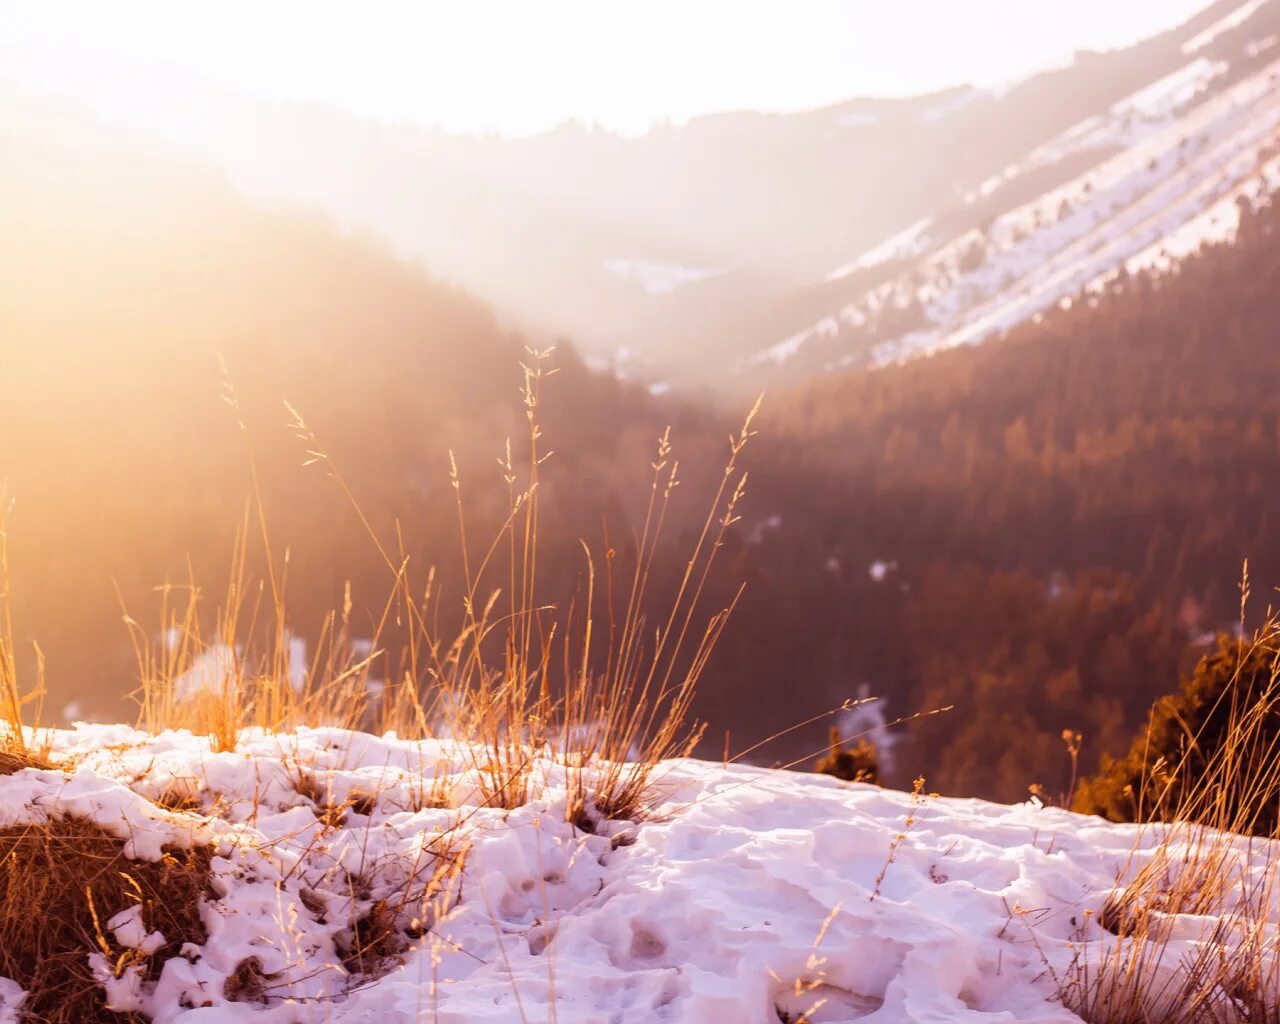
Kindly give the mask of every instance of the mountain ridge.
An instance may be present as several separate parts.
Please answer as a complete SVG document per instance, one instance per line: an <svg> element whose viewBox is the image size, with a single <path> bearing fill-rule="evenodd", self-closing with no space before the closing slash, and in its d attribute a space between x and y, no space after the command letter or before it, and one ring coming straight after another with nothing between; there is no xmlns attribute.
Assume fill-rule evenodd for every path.
<svg viewBox="0 0 1280 1024"><path fill-rule="evenodd" d="M1082 119L1139 90L1180 57L1182 48L1242 5L1220 0L1183 25L1121 51L1079 54L1069 67L1041 72L1000 91L960 87L922 97L850 100L814 111L786 114L724 113L626 139L572 126L518 140L449 136L406 125L381 124L319 107L243 99L162 73L77 69L79 86L102 115L121 118L131 102L165 133L228 171L238 186L259 200L319 206L343 226L373 231L397 252L492 302L504 321L535 338L570 337L598 366L650 380L744 390L789 379L785 372L745 373L753 356L848 304L822 279L912 223L946 212L938 196L962 196ZM1252 31L1275 12L1274 0L1223 36Z"/></svg>

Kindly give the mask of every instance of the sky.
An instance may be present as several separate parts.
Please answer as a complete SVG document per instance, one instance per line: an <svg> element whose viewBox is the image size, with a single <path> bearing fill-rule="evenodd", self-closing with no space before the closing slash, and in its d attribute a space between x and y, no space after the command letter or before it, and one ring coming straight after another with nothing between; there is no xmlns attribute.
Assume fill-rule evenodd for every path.
<svg viewBox="0 0 1280 1024"><path fill-rule="evenodd" d="M451 131L521 135L575 120L625 133L726 109L793 110L817 107L857 95L905 95L958 84L999 85L1043 67L1065 63L1075 50L1116 48L1172 26L1206 5L1207 0L544 0L370 0L340 3L323 0L0 0L0 61L47 64L49 73L68 77L91 54L141 65L176 65L249 94L329 103L383 119L437 125Z"/></svg>

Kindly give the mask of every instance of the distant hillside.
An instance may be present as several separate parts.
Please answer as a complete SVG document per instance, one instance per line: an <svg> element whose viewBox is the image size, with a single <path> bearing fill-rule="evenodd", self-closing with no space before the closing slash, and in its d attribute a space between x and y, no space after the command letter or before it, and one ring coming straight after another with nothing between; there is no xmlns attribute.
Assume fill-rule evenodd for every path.
<svg viewBox="0 0 1280 1024"><path fill-rule="evenodd" d="M886 368L827 376L773 400L761 460L809 481L790 491L756 480L780 526L764 540L777 565L791 566L790 600L774 616L775 636L796 637L791 655L808 660L812 678L865 678L872 690L892 692L899 712L956 702L960 721L931 720L916 730L919 761L943 787L1016 796L1018 764L1052 765L1062 752L1057 737L1064 726L1084 730L1095 754L1141 717L1151 696L1166 687L1183 642L1231 626L1239 614L1241 567L1248 558L1257 616L1280 576L1275 510L1280 499L1280 350L1275 343L1280 304L1280 209L1272 202L1255 212L1243 203L1238 240L1190 257L1172 274L1118 279L1104 292L1014 331L1007 339ZM832 638L830 650L809 655L818 635ZM805 626L813 614L824 622L818 631Z"/></svg>
<svg viewBox="0 0 1280 1024"><path fill-rule="evenodd" d="M1220 0L1179 28L1120 51L1077 54L1075 62L996 91L964 87L911 99L852 99L825 109L793 114L727 113L625 139L573 126L519 140L454 137L411 126L372 123L324 107L269 103L237 97L169 70L76 66L73 80L58 82L37 53L13 57L10 73L71 91L110 117L133 117L228 171L238 185L257 197L321 208L342 224L373 232L396 250L491 301L502 317L540 338L568 335L598 363L653 380L753 391L842 365L859 365L988 336L1133 259L1156 261L1167 238L1174 253L1230 231L1231 195L1267 176L1278 109L1270 67L1279 55L1280 0Z"/></svg>
<svg viewBox="0 0 1280 1024"><path fill-rule="evenodd" d="M1270 502L1280 428L1280 351L1274 343L1280 304L1280 207L1271 202L1254 211L1242 201L1240 238L1188 258L1174 274L1129 276L988 346L951 352L881 370L827 376L772 400L771 439L790 462L820 467L857 506L875 501L878 519L849 526L865 552L882 555L916 523L912 545L926 542L933 551L1047 571L1064 561L1123 568L1156 587L1217 572L1233 572L1248 554L1265 576L1280 575Z"/></svg>
<svg viewBox="0 0 1280 1024"><path fill-rule="evenodd" d="M1123 97L1107 102L937 209L831 273L813 290L808 308L821 316L751 357L747 379L790 379L855 365L881 365L960 345L979 343L1041 314L1085 288L1102 288L1119 274L1168 269L1203 244L1232 237L1238 226L1238 200L1257 201L1280 186L1280 3L1249 0L1192 33L1202 20L1123 56L1126 66L1148 76ZM1052 87L1052 76L1016 88L1002 103L1004 107ZM1080 63L1103 72L1108 59L1095 58ZM1055 86L1075 88L1065 72ZM989 114L1001 117L1001 105L990 105Z"/></svg>

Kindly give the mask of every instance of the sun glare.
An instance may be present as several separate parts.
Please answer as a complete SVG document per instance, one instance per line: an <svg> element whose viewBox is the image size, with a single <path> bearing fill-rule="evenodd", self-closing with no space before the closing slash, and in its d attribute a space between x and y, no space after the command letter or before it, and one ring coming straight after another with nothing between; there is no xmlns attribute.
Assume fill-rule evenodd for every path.
<svg viewBox="0 0 1280 1024"><path fill-rule="evenodd" d="M864 94L914 94L962 83L994 85L1069 59L1077 48L1113 48L1176 24L1204 4L1204 0L1136 0L1120 5L1100 0L972 0L904 0L894 3L818 0L799 8L763 0L627 3L568 2L537 4L506 0L427 4L396 0L358 6L290 0L265 5L237 0L202 7L151 0L120 2L17 0L0 8L0 57L23 75L44 82L90 76L101 61L178 67L251 94L338 104L368 116L436 125L458 132L520 134L543 130L570 119L632 134L658 123L725 109L797 110Z"/></svg>

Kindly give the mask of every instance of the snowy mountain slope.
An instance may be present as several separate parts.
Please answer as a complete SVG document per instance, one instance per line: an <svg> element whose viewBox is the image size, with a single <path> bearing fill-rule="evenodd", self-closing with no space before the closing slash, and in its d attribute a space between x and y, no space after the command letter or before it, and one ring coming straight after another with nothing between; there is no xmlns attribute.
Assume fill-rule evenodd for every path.
<svg viewBox="0 0 1280 1024"><path fill-rule="evenodd" d="M1095 913L1121 873L1144 864L1156 835L1031 804L1008 806L907 794L815 776L683 760L665 765L655 815L641 824L600 821L587 833L565 822L564 769L539 762L539 796L510 812L477 805L477 781L451 746L317 728L279 735L246 734L237 753L212 753L207 740L181 732L150 737L124 726L83 726L51 734L54 756L74 766L65 771L27 769L0 778L0 825L34 823L70 813L92 820L127 843L128 857L155 860L164 848L214 844L212 895L201 911L209 937L145 976L145 951L162 945L135 908L102 907L110 947L143 950L143 962L117 973L95 952L94 965L115 1006L142 1011L160 1023L267 1022L632 1022L775 1024L808 1014L812 1022L1076 1021L1058 1000L1052 978L1069 976L1073 957L1100 953L1112 940ZM425 893L435 879L439 898L410 906L376 970L342 966L343 937L404 893ZM15 1020L15 987L0 980L0 1020ZM177 791L192 810L169 811L150 801ZM260 990L229 982L253 959ZM1189 944L1213 919L1186 919L1179 932Z"/></svg>
<svg viewBox="0 0 1280 1024"><path fill-rule="evenodd" d="M1237 202L1255 202L1280 186L1280 65L1267 20L1250 30L1260 12L1275 16L1278 6L1249 2L1183 44L1182 65L1112 104L1105 112L1081 120L965 195L961 211L924 220L877 246L826 279L846 281L845 302L808 325L756 353L748 362L757 371L778 370L790 376L854 365L877 365L988 338L1122 272L1168 269L1204 242L1231 238L1238 220ZM1001 196L1018 193L1020 183L1061 166L1078 170L1026 199L1000 209Z"/></svg>

